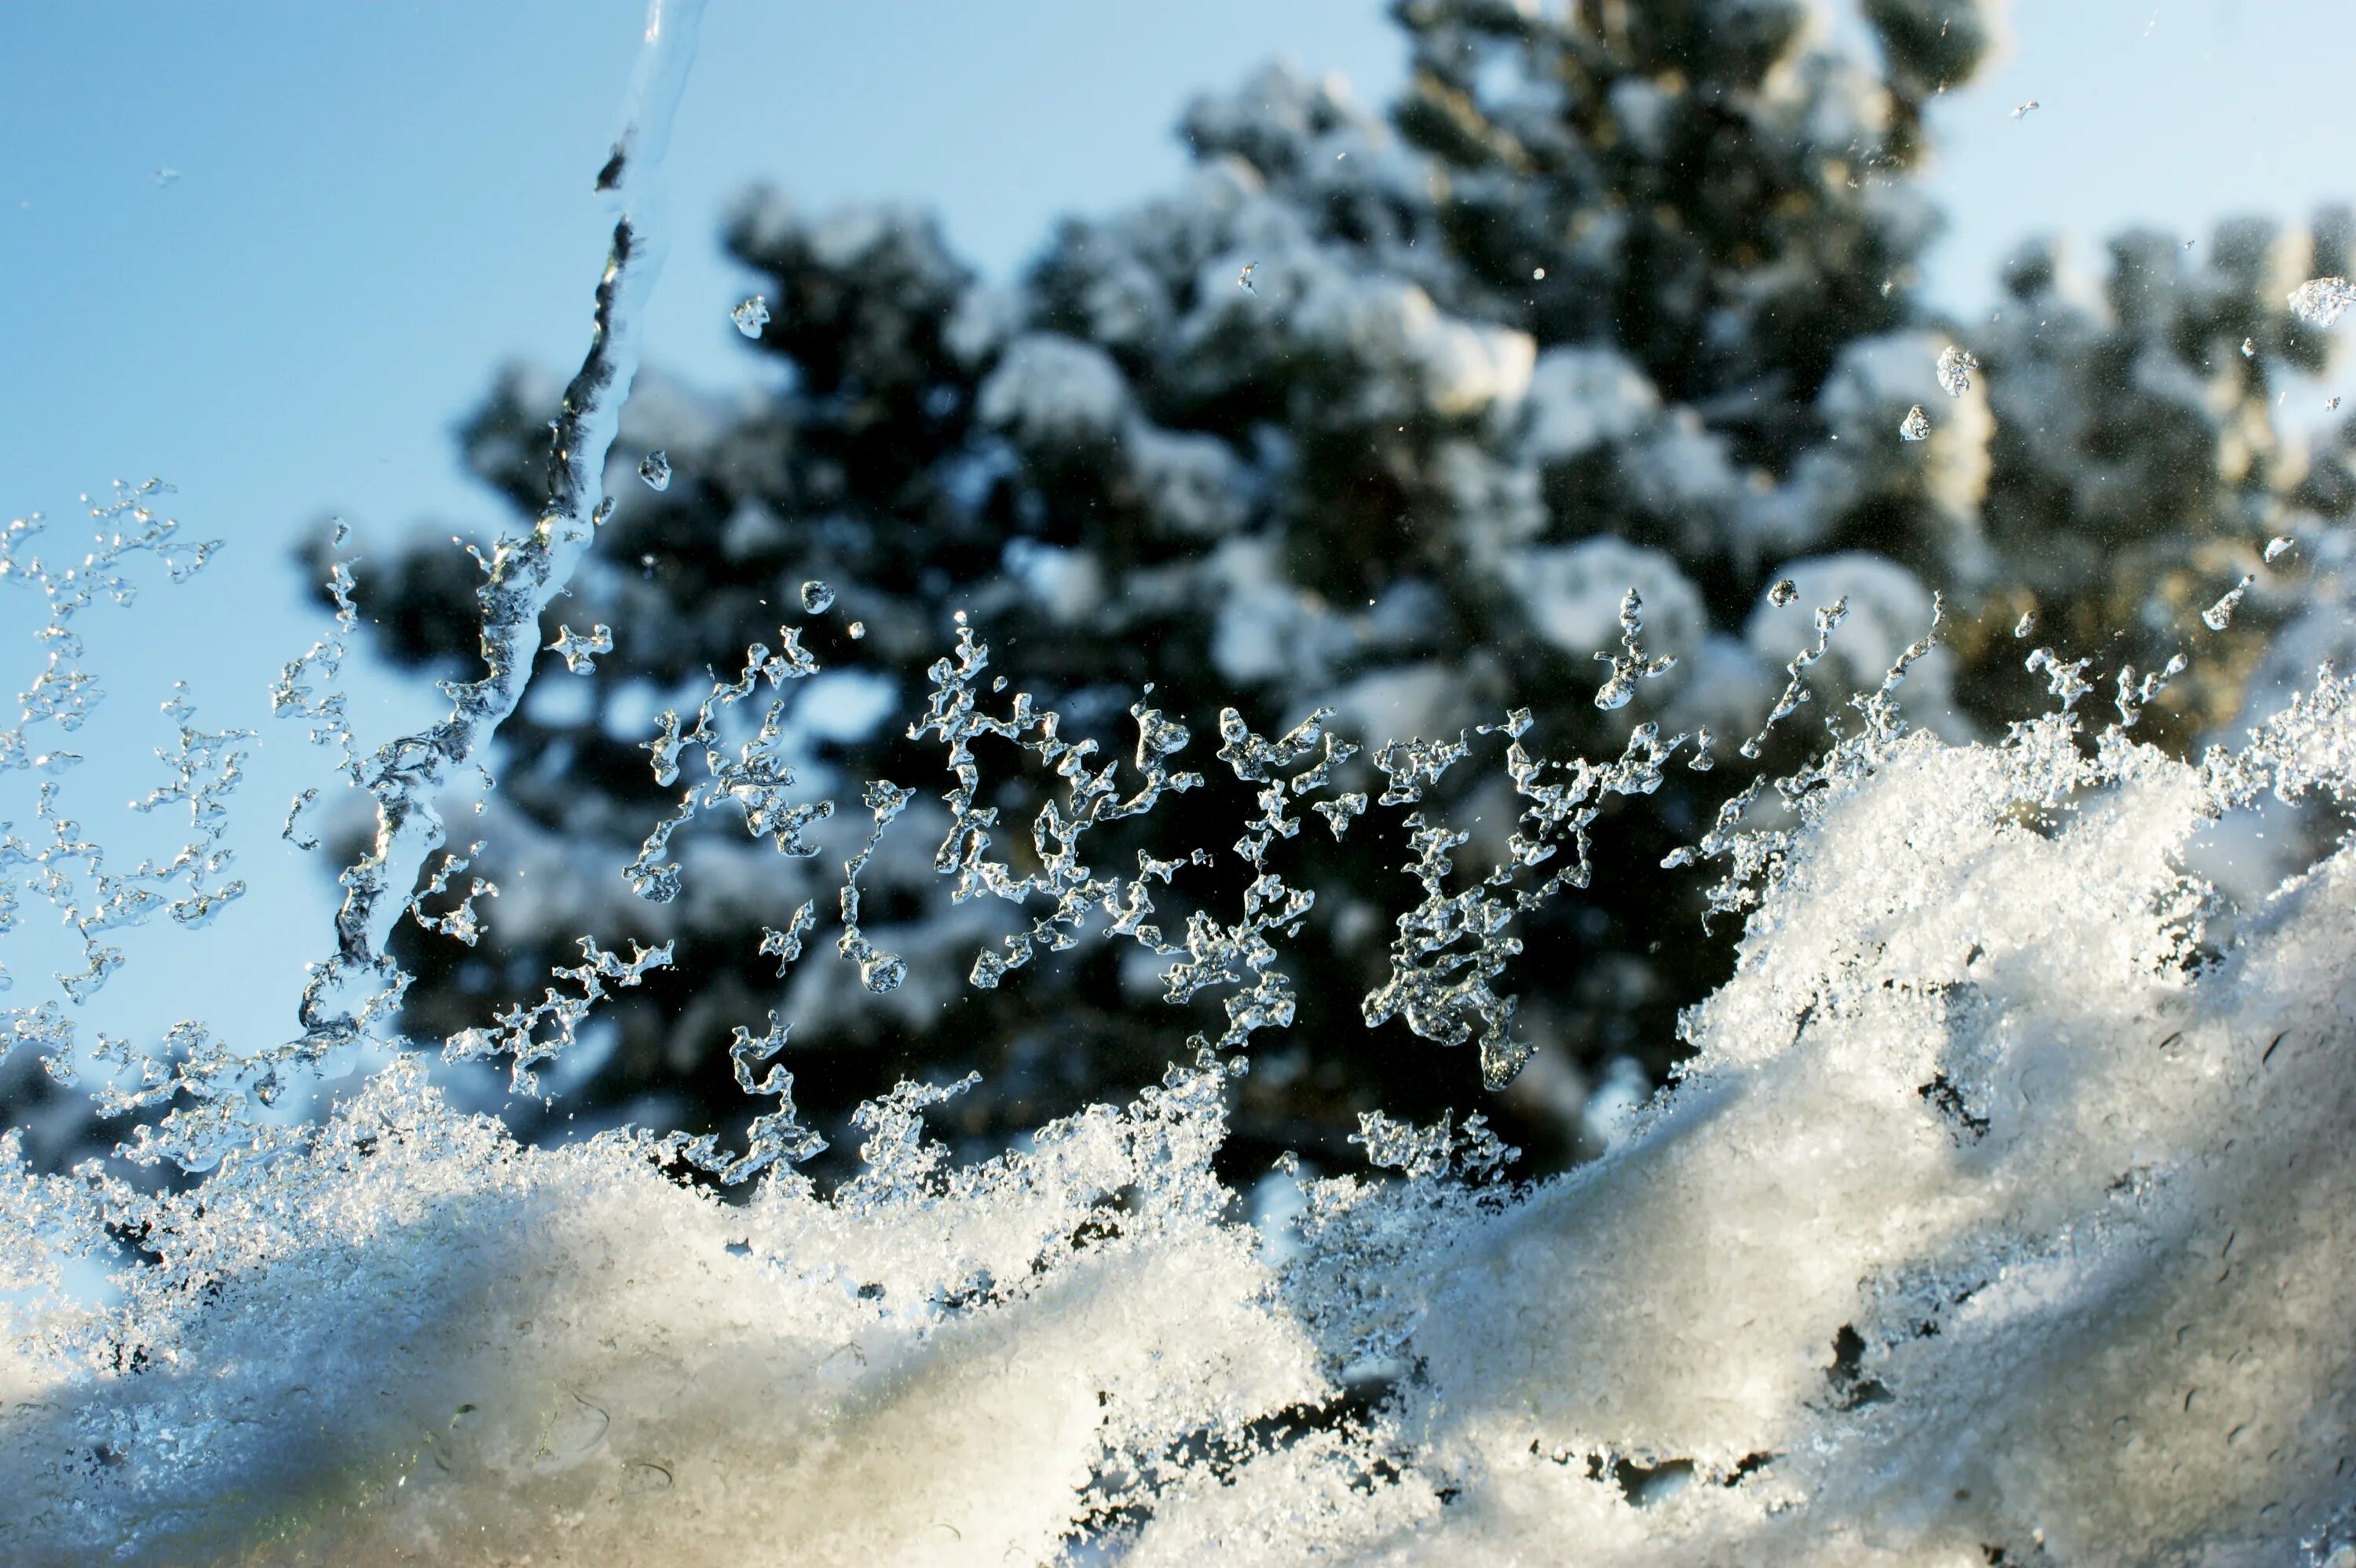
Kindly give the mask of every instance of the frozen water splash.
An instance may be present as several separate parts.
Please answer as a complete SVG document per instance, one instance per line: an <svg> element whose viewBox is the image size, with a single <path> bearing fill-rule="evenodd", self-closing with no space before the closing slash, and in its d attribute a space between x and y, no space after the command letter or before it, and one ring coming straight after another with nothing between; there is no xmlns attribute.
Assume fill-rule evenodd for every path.
<svg viewBox="0 0 2356 1568"><path fill-rule="evenodd" d="M651 949L636 944L629 959L601 948L593 938L582 937L583 964L556 969L552 978L578 991L570 995L553 984L545 988L539 1003L512 1005L498 1014L493 1029L468 1029L453 1035L444 1046L444 1059L452 1061L484 1061L505 1055L512 1060L510 1091L528 1097L541 1093L537 1070L577 1043L577 1032L596 1004L608 994L608 982L622 989L638 986L648 971L669 965L674 951L670 942Z"/></svg>
<svg viewBox="0 0 2356 1568"><path fill-rule="evenodd" d="M423 861L444 841L436 793L474 759L519 702L531 671L541 615L566 583L612 507L603 489L605 465L637 365L639 311L665 251L659 173L693 51L702 0L653 0L626 107L623 131L596 183L619 208L606 265L596 290L590 349L565 392L553 427L548 503L529 535L499 539L487 558L477 553L486 575L480 589L482 675L471 680L442 683L451 711L430 729L386 742L359 763L358 781L375 803L377 828L366 851L345 871L334 955L315 966L299 1011L304 1032L293 1058L315 1061L367 1037L392 1008L407 981L385 951L386 939L409 902Z"/></svg>
<svg viewBox="0 0 2356 1568"><path fill-rule="evenodd" d="M803 834L834 811L831 800L797 801L789 795L797 780L787 757L788 703L773 699L757 732L730 751L721 732L721 716L753 695L764 680L771 688L817 674L820 666L799 644L799 628L780 627L780 648L774 653L763 643L747 647L744 667L734 682L716 679L687 729L675 710L660 715L659 733L647 743L656 784L667 786L679 780L684 754L692 747L702 763L703 781L684 790L677 807L650 832L624 874L637 896L660 904L677 897L682 873L679 864L663 860L674 835L705 812L731 803L739 809L748 833L769 836L779 854L804 859L818 853Z"/></svg>
<svg viewBox="0 0 2356 1568"><path fill-rule="evenodd" d="M1741 756L1756 761L1774 726L1812 698L1807 686L1807 672L1829 652L1831 635L1849 613L1845 595L1829 606L1819 607L1815 613L1815 644L1797 654L1787 666L1787 686L1772 706L1760 731L1739 747Z"/></svg>
<svg viewBox="0 0 2356 1568"><path fill-rule="evenodd" d="M2245 574L2235 585L2201 613L2201 621L2211 632L2222 632L2228 629L2235 610L2254 581L2254 575Z"/></svg>
<svg viewBox="0 0 2356 1568"><path fill-rule="evenodd" d="M2301 320L2319 327L2330 327L2351 303L2356 303L2356 288L2341 276L2324 276L2306 281L2289 293L2286 302L2293 314Z"/></svg>
<svg viewBox="0 0 2356 1568"><path fill-rule="evenodd" d="M565 663L568 672L577 675L594 674L595 656L610 653L614 646L610 627L597 624L586 636L573 632L569 626L560 625L558 637L547 645L548 650L557 652Z"/></svg>
<svg viewBox="0 0 2356 1568"><path fill-rule="evenodd" d="M1942 389L1951 398L1961 398L1971 389L1973 374L1980 368L1979 362L1969 351L1952 344L1942 350L1935 367L1936 379Z"/></svg>
<svg viewBox="0 0 2356 1568"><path fill-rule="evenodd" d="M155 754L169 772L165 781L130 806L137 814L185 806L187 832L166 859L144 858L129 869L108 865L102 845L70 811L64 776L82 760L63 742L86 724L105 693L86 667L78 618L100 601L126 607L134 602L142 560L154 561L171 583L184 582L202 569L220 543L180 540L179 524L155 510L172 487L153 478L136 486L117 481L108 500L87 501L93 528L88 545L60 563L34 553L46 530L39 513L12 521L0 534L0 579L39 596L44 615L31 635L42 649L40 668L18 698L15 722L0 729L0 775L22 772L37 775L30 832L19 837L11 822L0 822L0 935L13 929L25 893L41 898L80 942L81 967L51 975L63 997L78 1006L92 998L122 967L124 955L106 938L164 914L184 928L202 927L245 892L244 881L228 874L235 856L226 842L230 799L241 783L252 731L198 729L184 682L161 705L170 738ZM53 1078L71 1083L74 1031L51 1003L0 1011L0 1058L23 1040L37 1041ZM0 967L0 992L13 987L13 976Z"/></svg>
<svg viewBox="0 0 2356 1568"><path fill-rule="evenodd" d="M1301 1561L1405 1564L1557 1558L1567 1530L1618 1563L1747 1562L1922 1562L2044 1552L2072 1562L2286 1560L2341 1507L2335 1435L2355 1414L2356 1345L2315 1327L2352 1320L2356 1154L2338 1133L2356 1085L2342 1005L2356 959L2356 849L2342 848L2249 911L2224 955L2194 963L2215 894L2182 869L2193 838L2271 795L2356 797L2356 687L2328 677L2236 751L2185 764L2061 709L1985 745L1864 725L1816 763L1756 888L1735 977L1684 1020L1696 1056L1594 1165L1532 1187L1500 1179L1509 1155L1473 1116L1419 1127L1369 1115L1358 1140L1383 1178L1310 1180L1283 1264L1272 1264L1210 1167L1224 1135L1218 1071L1178 1067L1160 1087L1043 1128L1018 1156L959 1162L923 1125L960 1085L907 1085L861 1111L862 1170L828 1199L791 1168L820 1142L793 1114L782 1024L738 1031L731 1063L747 1093L774 1101L737 1153L629 1132L537 1150L442 1104L411 1058L377 1073L322 1126L266 1128L195 1193L141 1191L101 1175L6 1175L6 1404L0 1408L0 1552L25 1561L397 1561L431 1541L443 1560L491 1563L548 1549L624 1565L793 1540L800 1561ZM40 1291L112 1231L148 1239L103 1311ZM1283 787L1326 738L1233 736L1230 761ZM664 1161L759 1183L726 1206L664 1175ZM1420 865L1462 844L1429 822ZM633 967L593 950L592 987Z"/></svg>

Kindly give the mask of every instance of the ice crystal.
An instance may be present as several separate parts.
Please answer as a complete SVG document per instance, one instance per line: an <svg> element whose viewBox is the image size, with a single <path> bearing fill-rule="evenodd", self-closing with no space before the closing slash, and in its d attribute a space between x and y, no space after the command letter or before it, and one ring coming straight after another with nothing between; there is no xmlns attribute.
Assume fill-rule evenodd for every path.
<svg viewBox="0 0 2356 1568"><path fill-rule="evenodd" d="M1815 613L1815 641L1813 647L1801 650L1786 667L1787 683L1756 735L1742 742L1739 749L1743 758L1756 760L1774 726L1811 698L1806 684L1807 671L1828 654L1832 634L1849 613L1845 595L1829 606L1819 607Z"/></svg>
<svg viewBox="0 0 2356 1568"><path fill-rule="evenodd" d="M2212 632L2224 632L2230 625L2234 611L2254 581L2254 575L2245 574L2235 585L2201 613L2202 623Z"/></svg>
<svg viewBox="0 0 2356 1568"><path fill-rule="evenodd" d="M1961 398L1971 389L1973 373L1980 368L1979 362L1970 352L1951 343L1940 353L1935 368L1936 378L1941 388L1950 398Z"/></svg>
<svg viewBox="0 0 2356 1568"><path fill-rule="evenodd" d="M656 784L667 786L677 782L691 747L702 764L703 783L685 789L676 808L651 830L624 874L637 896L658 903L670 902L680 891L681 867L660 860L675 834L703 813L727 804L738 807L748 834L770 836L778 853L803 859L818 853L803 836L814 824L832 816L832 800L796 801L789 795L797 780L786 755L787 703L772 699L758 731L730 752L721 733L721 716L753 695L764 680L771 688L817 674L819 665L799 644L799 628L780 627L781 647L774 653L763 643L748 646L743 669L734 682L716 678L688 728L675 710L660 714L658 734L646 743Z"/></svg>
<svg viewBox="0 0 2356 1568"><path fill-rule="evenodd" d="M2327 328L2332 325L2351 303L2356 303L2356 285L2351 285L2346 278L2334 275L2315 278L2301 283L2288 293L2286 304L2295 315L2310 325Z"/></svg>
<svg viewBox="0 0 2356 1568"><path fill-rule="evenodd" d="M527 1097L541 1093L536 1070L575 1045L578 1029L608 992L607 982L624 989L638 986L648 971L669 965L674 951L670 942L650 949L636 944L628 959L601 947L591 936L579 940L584 961L581 965L555 969L552 979L577 988L578 995L565 994L554 983L546 987L540 1001L530 1006L516 1002L498 1015L493 1029L468 1028L453 1034L444 1047L444 1059L455 1061L487 1060L503 1054L512 1059L510 1090Z"/></svg>
<svg viewBox="0 0 2356 1568"><path fill-rule="evenodd" d="M610 628L597 624L585 637L572 631L569 626L560 625L558 637L547 645L549 650L556 652L562 656L570 674L584 675L594 673L594 656L611 652L614 646Z"/></svg>
<svg viewBox="0 0 2356 1568"><path fill-rule="evenodd" d="M1673 656L1646 658L1640 645L1642 599L1634 588L1628 589L1618 610L1622 646L1620 653L1597 652L1594 658L1610 666L1610 674L1592 699L1596 708L1609 711L1624 707L1633 697L1637 682L1663 676L1675 667L1676 661Z"/></svg>

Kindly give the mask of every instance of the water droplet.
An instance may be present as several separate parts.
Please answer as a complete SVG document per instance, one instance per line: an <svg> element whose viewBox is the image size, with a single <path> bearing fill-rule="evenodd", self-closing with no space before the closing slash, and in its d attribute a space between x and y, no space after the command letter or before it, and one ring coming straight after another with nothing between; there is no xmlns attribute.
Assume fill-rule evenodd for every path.
<svg viewBox="0 0 2356 1568"><path fill-rule="evenodd" d="M847 635L853 640L862 640L867 634L863 622L854 621L850 623L846 628Z"/></svg>
<svg viewBox="0 0 2356 1568"><path fill-rule="evenodd" d="M1256 261L1245 264L1240 270L1237 279L1238 286L1248 292L1257 293L1252 281L1252 276L1257 265Z"/></svg>
<svg viewBox="0 0 2356 1568"><path fill-rule="evenodd" d="M812 614L822 613L835 603L835 592L829 584L819 579L803 581L799 590L800 602L805 611Z"/></svg>
<svg viewBox="0 0 2356 1568"><path fill-rule="evenodd" d="M2011 111L2011 116L2017 120L2023 119L2027 114L2039 109L2042 105L2037 101L2032 99L2020 104Z"/></svg>
<svg viewBox="0 0 2356 1568"><path fill-rule="evenodd" d="M1922 407L1918 404L1912 407L1898 429L1902 440L1910 443L1926 440L1931 432L1931 423Z"/></svg>
<svg viewBox="0 0 2356 1568"><path fill-rule="evenodd" d="M157 187L166 187L177 183L182 177L179 171L167 167L159 167L153 171L152 178Z"/></svg>
<svg viewBox="0 0 2356 1568"><path fill-rule="evenodd" d="M1980 368L1979 362L1969 351L1951 343L1940 355L1935 368L1939 386L1952 398L1960 398L1970 389L1972 373Z"/></svg>
<svg viewBox="0 0 2356 1568"><path fill-rule="evenodd" d="M2253 575L2245 574L2236 585L2201 614L2202 623L2212 632L2222 632L2228 628L2236 607L2254 581Z"/></svg>
<svg viewBox="0 0 2356 1568"><path fill-rule="evenodd" d="M2291 536L2277 536L2269 541L2262 553L2265 562L2273 563L2296 548L2296 541Z"/></svg>
<svg viewBox="0 0 2356 1568"><path fill-rule="evenodd" d="M2013 630L2013 635L2016 639L2026 639L2036 630L2037 615L2035 611L2031 609L2024 612L2018 621Z"/></svg>
<svg viewBox="0 0 2356 1568"><path fill-rule="evenodd" d="M1797 599L1797 587L1792 579L1784 578L1775 582L1768 591L1769 603L1777 607L1786 607Z"/></svg>
<svg viewBox="0 0 2356 1568"><path fill-rule="evenodd" d="M1532 275L1534 281L1543 281L1547 275L1547 271L1542 265L1534 269Z"/></svg>
<svg viewBox="0 0 2356 1568"><path fill-rule="evenodd" d="M1009 684L1007 677L1002 674L993 678L991 689L994 693L1003 692Z"/></svg>
<svg viewBox="0 0 2356 1568"><path fill-rule="evenodd" d="M2254 357L2255 349L2254 339L2245 336L2240 347L2240 352L2244 358L2251 358Z"/></svg>
<svg viewBox="0 0 2356 1568"><path fill-rule="evenodd" d="M771 318L764 295L756 294L744 300L731 311L731 319L742 335L748 338L758 339L766 325Z"/></svg>
<svg viewBox="0 0 2356 1568"><path fill-rule="evenodd" d="M2337 411L2341 400L2340 396L2336 395L2327 398L2326 408L2327 411Z"/></svg>
<svg viewBox="0 0 2356 1568"><path fill-rule="evenodd" d="M649 581L653 578L657 562L657 559L652 552L642 553L639 561L643 576Z"/></svg>
<svg viewBox="0 0 2356 1568"><path fill-rule="evenodd" d="M659 492L667 490L671 478L671 466L665 451L659 449L648 453L637 465L638 476L653 490Z"/></svg>

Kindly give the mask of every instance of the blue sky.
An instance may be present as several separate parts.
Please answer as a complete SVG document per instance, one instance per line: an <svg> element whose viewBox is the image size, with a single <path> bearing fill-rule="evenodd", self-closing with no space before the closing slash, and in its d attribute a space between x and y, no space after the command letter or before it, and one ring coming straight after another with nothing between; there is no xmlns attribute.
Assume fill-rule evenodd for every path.
<svg viewBox="0 0 2356 1568"><path fill-rule="evenodd" d="M102 799L145 790L153 703L172 677L191 680L207 719L262 729L241 838L253 901L198 942L139 940L155 956L110 991L111 1028L146 1029L193 1012L252 1031L276 1027L329 900L323 876L274 837L288 794L317 771L291 734L272 734L262 691L313 634L284 549L302 526L330 511L352 519L364 547L423 517L487 529L501 513L455 469L449 430L506 359L568 368L580 355L605 219L587 187L612 133L641 17L637 0L193 6L94 2L0 8L0 516L41 509L70 525L76 495L115 476L170 478L189 529L231 547L197 585L159 593L91 648L116 697L80 783ZM1402 77L1400 48L1378 5L1329 0L1190 0L1185 6L907 3L794 6L714 0L671 155L676 241L648 325L652 362L719 388L753 368L723 314L744 285L709 238L724 199L761 177L812 206L886 196L936 206L957 249L994 273L1016 267L1058 211L1105 209L1167 184L1183 162L1170 128L1183 98L1275 56L1349 75L1367 102L1387 101ZM2057 229L2095 238L2139 219L2200 237L2217 216L2257 210L2297 220L2319 200L2356 191L2337 139L2346 0L2018 0L2006 59L1934 111L1942 157L1928 184L1951 222L1929 271L1931 295L1961 312L1987 308L1993 261L2027 233ZM31 675L30 600L0 594L0 649ZM422 707L363 678L360 723L377 735ZM48 966L23 950L0 958L33 973Z"/></svg>

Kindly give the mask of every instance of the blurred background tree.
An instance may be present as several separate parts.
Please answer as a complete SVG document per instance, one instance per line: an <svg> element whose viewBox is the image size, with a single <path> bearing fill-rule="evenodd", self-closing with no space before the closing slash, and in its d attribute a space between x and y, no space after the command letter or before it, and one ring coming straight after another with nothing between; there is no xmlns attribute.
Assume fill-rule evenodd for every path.
<svg viewBox="0 0 2356 1568"><path fill-rule="evenodd" d="M1613 754L1635 723L1714 730L1721 765L1605 812L1593 885L1530 917L1506 976L1533 1058L1499 1093L1473 1058L1360 1019L1409 885L1401 835L1370 823L1333 844L1313 820L1284 864L1318 902L1290 964L1300 1016L1237 1083L1232 1162L1297 1149L1341 1164L1359 1112L1485 1111L1541 1170L1593 1152L1607 1102L1673 1068L1676 1013L1726 971L1735 931L1701 924L1703 879L1656 869L1749 775L1734 743L1756 730L1819 605L1847 600L1812 711L1835 712L1948 606L1945 643L1901 694L1922 722L1987 733L2043 701L2021 658L2037 643L2148 670L2199 639L2201 657L2143 721L2179 744L2226 720L2292 599L2258 563L2267 539L2344 521L2356 495L2344 441L2297 461L2273 422L2286 377L2323 368L2324 344L2281 304L2299 277L2347 269L2348 218L2327 213L2309 236L2235 221L2202 243L2140 232L2118 240L2100 298L2074 287L2047 248L2017 258L1993 320L1951 323L1916 295L1914 267L1938 220L1916 190L1925 101L1967 79L1990 47L1985 10L1963 0L1867 0L1873 59L1828 46L1800 0L1580 0L1546 13L1494 0L1401 0L1411 81L1386 122L1325 83L1274 67L1183 112L1192 176L1127 213L1062 223L1012 288L979 283L921 212L871 207L813 216L756 191L728 219L729 249L765 277L766 385L727 400L655 382L631 403L596 555L545 631L610 624L615 647L577 676L552 651L510 725L478 869L499 883L478 947L410 929L407 1029L436 1039L537 991L581 933L677 942L679 964L620 997L568 1080L562 1115L718 1128L743 1116L725 1044L772 1007L791 1024L797 1101L824 1128L901 1076L985 1075L951 1110L993 1138L1152 1080L1205 1015L1165 1006L1137 949L1091 939L982 991L961 980L1008 916L937 896L943 754L905 733L961 609L1019 688L1119 752L1140 689L1192 728L1209 788L1165 802L1150 826L1090 840L1095 864L1228 841L1249 800L1209 756L1222 703L1267 733L1331 705L1356 741L1446 735L1527 705L1545 753ZM620 871L677 797L648 766L658 715L686 709L785 624L830 667L797 689L791 741L808 793L843 806L798 860L713 816L674 839L684 891L664 904L634 898ZM360 571L366 624L393 660L464 672L477 567L435 527ZM862 878L870 935L908 960L908 982L873 998L824 943L782 983L760 936L809 898L825 911L868 822L854 802L871 778L920 792ZM462 433L468 464L530 519L543 500L552 377L504 374ZM1614 712L1594 705L1628 588L1643 594L1646 647L1679 662ZM1516 809L1496 767L1451 773L1440 805L1496 852ZM987 797L1018 840L1050 783L1038 769ZM2246 571L2261 573L2226 632L2206 633L2198 614ZM1192 891L1231 905L1245 874L1226 857ZM1953 345L1980 368L1950 397L1936 367ZM1757 766L1786 766L1816 739L1782 733ZM658 492L627 466L659 450L672 476Z"/></svg>

